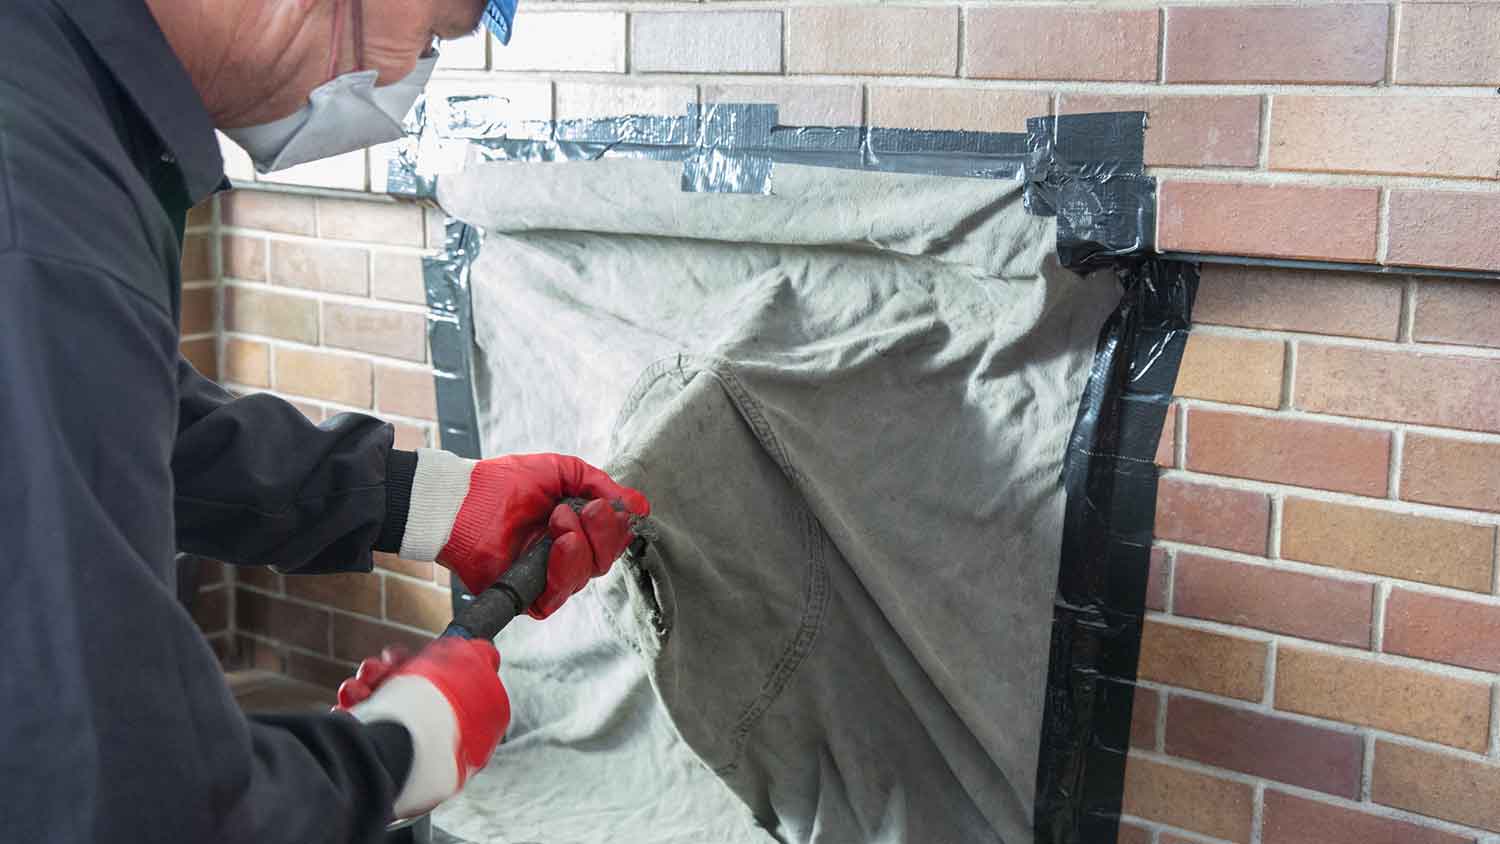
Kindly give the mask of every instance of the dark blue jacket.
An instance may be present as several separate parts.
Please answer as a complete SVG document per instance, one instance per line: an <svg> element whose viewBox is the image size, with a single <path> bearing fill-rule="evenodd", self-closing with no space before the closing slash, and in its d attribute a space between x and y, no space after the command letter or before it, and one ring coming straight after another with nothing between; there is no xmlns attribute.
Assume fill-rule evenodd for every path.
<svg viewBox="0 0 1500 844"><path fill-rule="evenodd" d="M409 739L399 727L370 730L343 713L246 719L230 697L212 651L175 597L174 555L179 549L232 561L306 572L370 570L370 550L399 548L413 455L393 450L390 425L351 414L316 427L286 402L265 395L233 399L178 355L180 244L186 210L225 184L210 117L142 0L5 0L0 5L0 840L23 842L341 842L377 840L409 761Z"/></svg>

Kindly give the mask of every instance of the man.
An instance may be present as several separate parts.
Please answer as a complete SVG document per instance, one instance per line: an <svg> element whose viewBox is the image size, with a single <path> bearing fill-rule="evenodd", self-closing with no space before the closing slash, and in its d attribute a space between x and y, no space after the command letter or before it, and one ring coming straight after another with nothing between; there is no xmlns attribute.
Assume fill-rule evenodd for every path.
<svg viewBox="0 0 1500 844"><path fill-rule="evenodd" d="M210 650L174 597L173 553L179 548L244 564L274 564L294 573L369 570L372 548L440 562L474 591L491 584L525 544L545 531L555 538L547 588L532 614L543 617L617 557L628 540L627 512L646 513L646 499L578 460L554 455L506 456L476 464L439 451L396 451L390 425L349 413L315 427L287 403L265 395L233 400L178 356L179 258L185 212L224 184L214 126L236 134L262 167L280 167L387 139L433 63L419 61L435 37L458 37L477 26L485 4L475 0L10 0L0 6L0 437L0 549L4 578L0 599L0 831L14 841L348 842L377 840L391 816L421 812L454 793L495 746L509 718L492 644L444 640L411 659L371 659L341 693L352 712L246 719L235 709ZM596 499L579 514L557 504L568 495Z"/></svg>

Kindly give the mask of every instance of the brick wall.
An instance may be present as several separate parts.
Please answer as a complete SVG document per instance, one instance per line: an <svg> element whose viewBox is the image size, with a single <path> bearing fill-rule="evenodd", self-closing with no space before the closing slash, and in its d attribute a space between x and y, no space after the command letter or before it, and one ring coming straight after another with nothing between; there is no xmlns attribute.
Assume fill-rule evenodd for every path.
<svg viewBox="0 0 1500 844"><path fill-rule="evenodd" d="M1208 265L1165 439L1148 631L1128 778L1126 842L1273 844L1500 844L1500 579L1500 283ZM983 3L822 7L762 4L554 3L525 6L512 49L471 38L447 46L438 87L506 92L516 117L541 119L680 112L687 102L777 101L785 122L1019 131L1028 115L1116 108L1149 109L1148 160L1161 183L1160 245L1186 250L1500 271L1500 3L1106 4ZM422 333L417 255L437 245L437 215L374 197L293 194L287 185L379 192L385 159L380 149L304 166L221 199L216 222L199 216L186 260L221 264L223 327L216 364L236 390L270 389L293 400L312 418L358 409L390 417L404 446L433 440L433 398ZM441 568L385 557L375 577L287 577L247 570L232 574L233 638L242 659L329 684L388 641L414 644L449 618ZM213 335L206 329L185 341L212 367ZM230 149L232 175L251 182L244 157Z"/></svg>

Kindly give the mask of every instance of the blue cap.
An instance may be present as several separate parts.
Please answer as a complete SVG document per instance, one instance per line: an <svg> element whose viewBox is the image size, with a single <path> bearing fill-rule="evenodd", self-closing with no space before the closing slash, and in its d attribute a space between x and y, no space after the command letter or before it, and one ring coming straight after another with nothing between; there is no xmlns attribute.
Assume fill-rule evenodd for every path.
<svg viewBox="0 0 1500 844"><path fill-rule="evenodd" d="M504 45L509 43L511 37L514 18L517 6L517 0L489 0L483 13L483 22L492 34Z"/></svg>

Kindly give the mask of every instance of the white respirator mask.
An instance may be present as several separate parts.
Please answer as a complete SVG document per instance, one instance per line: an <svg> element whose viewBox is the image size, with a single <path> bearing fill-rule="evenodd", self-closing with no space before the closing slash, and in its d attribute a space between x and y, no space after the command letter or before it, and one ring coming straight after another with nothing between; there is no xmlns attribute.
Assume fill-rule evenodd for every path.
<svg viewBox="0 0 1500 844"><path fill-rule="evenodd" d="M291 115L271 122L222 131L246 151L261 174L399 139L404 134L402 122L429 80L439 56L435 48L419 59L412 73L394 83L376 88L377 70L358 70L335 76L342 25L342 2L337 2L329 71L330 80L310 92L308 103ZM354 39L357 69L363 66L362 0L354 0Z"/></svg>

